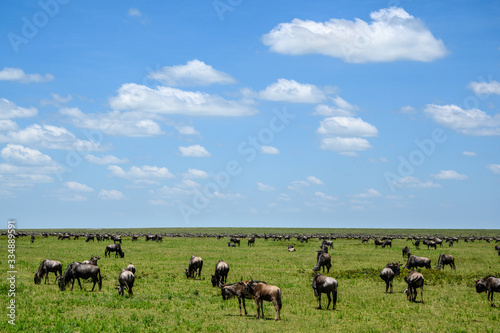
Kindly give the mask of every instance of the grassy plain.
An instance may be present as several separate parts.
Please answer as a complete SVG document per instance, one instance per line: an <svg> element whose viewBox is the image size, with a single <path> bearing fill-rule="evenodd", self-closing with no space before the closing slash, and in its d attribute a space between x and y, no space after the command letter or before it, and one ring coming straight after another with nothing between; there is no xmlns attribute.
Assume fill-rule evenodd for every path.
<svg viewBox="0 0 500 333"><path fill-rule="evenodd" d="M328 275L336 278L339 284L339 297L336 310L315 310L316 302L311 286L312 270L320 241L316 238L306 243L257 239L254 247L247 247L246 240L242 240L241 247L227 248L228 238L184 237L167 237L161 243L145 242L144 237L133 243L129 237L124 237L122 246L125 252L125 259L104 258L104 248L109 242L85 243L84 239L59 241L54 237L45 238L38 237L32 245L28 236L16 239L16 326L8 324L7 309L3 306L0 332L182 332L191 331L214 332L309 332L322 330L344 332L441 332L500 332L500 307L491 308L485 294L476 294L474 287L474 279L490 274L500 276L500 258L494 249L495 244L479 241L466 243L462 241L452 247L444 246L435 250L421 246L419 251L404 239L394 239L392 248L375 248L372 241L366 245L355 239L336 239L332 253L333 266ZM251 299L246 302L248 315L240 318L237 299L222 301L219 288L212 288L210 277L219 258L225 260L230 266L228 283L252 277L280 287L283 295L282 321L274 322L274 308L271 303L264 303L265 320L255 320L256 308ZM405 287L403 278L408 272L404 271L394 281L394 294L385 294L385 283L377 276L386 263L394 261L404 262L400 251L407 244L415 255L430 257L434 268L440 253L452 254L456 259L457 270L421 270L427 282L424 287L424 304L408 302L401 292ZM62 261L64 270L69 262L87 260L92 254L101 256L99 263L103 278L102 292L91 292L92 283L83 283L84 290L80 290L76 282L74 290L61 292L54 283L54 275L50 274L50 284L33 285L33 276L42 260L47 258ZM225 233L323 233L404 234L487 235L498 236L498 230L483 231L479 230L398 230L252 229L212 229L146 230L154 232ZM133 298L119 297L114 285L120 272L130 262L137 268ZM7 276L7 242L5 236L0 236L5 252L0 258L0 298L5 306L9 302ZM192 254L199 256L205 260L201 279L185 279L184 270ZM297 251L289 254L286 247L293 242ZM500 295L496 294L496 303L500 306ZM323 296L323 308L326 300Z"/></svg>

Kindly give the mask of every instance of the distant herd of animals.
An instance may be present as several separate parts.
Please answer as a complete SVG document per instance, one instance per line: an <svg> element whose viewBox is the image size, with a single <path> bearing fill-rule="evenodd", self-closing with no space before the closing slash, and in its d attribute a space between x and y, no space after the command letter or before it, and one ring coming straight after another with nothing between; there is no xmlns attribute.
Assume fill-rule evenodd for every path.
<svg viewBox="0 0 500 333"><path fill-rule="evenodd" d="M242 313L242 304L246 316L245 299L253 299L257 308L256 318L263 317L263 301L272 302L275 308L275 320L279 320L282 305L280 288L262 281L252 279L245 281L241 278L238 282L227 284L227 278L230 268L226 261L220 260L216 263L215 272L211 276L212 286L220 288L223 300L227 300L236 297L239 303L240 317ZM47 259L42 261L34 277L35 284L40 284L44 276L47 284L48 273L54 273L60 290L64 291L71 282L71 291L76 280L82 290L80 279L90 279L93 283L92 292L97 284L100 292L102 287L102 278L97 262L101 258L97 256L91 256L90 260L70 263L63 274L61 262ZM327 310L332 303L332 310L336 308L338 282L332 277L322 275L320 271L329 273L331 266L331 256L328 252L333 249L333 240L343 236L307 235L295 236L298 242L306 242L315 238L321 240L320 250L317 250L316 263L313 268L314 275L312 281L312 286L317 303L316 309L321 309L321 295L326 294L328 299ZM402 256L407 258L407 262L404 268L410 270L409 274L404 279L407 285L405 291L408 301L415 302L420 288L420 302L424 303L423 294L424 276L414 269L419 267L431 269L431 262L429 258L412 255L407 245L402 250ZM57 236L59 240L85 238L87 242L96 240L100 241L113 240L113 244L107 245L105 249L105 257L111 257L111 252L115 252L115 257L124 258L125 254L121 247L122 240L121 235L103 234L86 235L74 234L56 234L41 233L40 237ZM450 247L460 240L467 242L481 241L500 243L500 237L450 237L443 239L436 237L408 237L406 241L410 241L417 250L421 244L434 249L446 242ZM131 264L122 269L118 276L118 283L115 283L119 295L123 297L125 290L131 298L135 277L135 266ZM475 288L478 293L487 292L487 299L494 308L493 293L500 292L500 279L491 275L475 281ZM248 237L247 246L254 246L256 238L291 241L292 236L286 235L265 235L243 235L231 236L227 246L233 247L241 244L241 238ZM395 276L399 275L402 264L395 262L387 264L380 272L380 277L386 284L385 292L393 292L393 286L392 282ZM131 236L132 241L136 241L141 237L145 237L146 241L162 242L163 237L215 237L219 239L228 236L224 235L157 234L153 235L132 234L123 236ZM185 272L187 278L200 278L203 265L203 259L193 255L190 259ZM375 246L392 247L392 239L398 237L386 237L380 238L348 235L344 238L359 238L363 244L373 239ZM436 269L441 269L448 264L452 270L456 269L454 256L440 253ZM288 247L288 252L294 252L295 248L291 243ZM500 246L495 244L495 249L500 256ZM35 241L35 235L31 233L31 243ZM17 237L30 235L19 233Z"/></svg>

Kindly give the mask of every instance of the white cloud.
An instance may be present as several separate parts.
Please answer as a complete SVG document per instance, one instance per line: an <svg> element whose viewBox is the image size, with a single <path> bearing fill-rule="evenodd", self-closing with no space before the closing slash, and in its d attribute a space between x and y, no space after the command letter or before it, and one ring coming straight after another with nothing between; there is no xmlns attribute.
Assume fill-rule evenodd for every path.
<svg viewBox="0 0 500 333"><path fill-rule="evenodd" d="M486 82L471 82L468 86L468 88L475 92L476 95L486 95L495 94L500 95L500 82L493 80L494 81Z"/></svg>
<svg viewBox="0 0 500 333"><path fill-rule="evenodd" d="M93 192L94 190L90 187L84 184L79 183L77 182L72 181L68 182L64 182L63 185L63 186L71 191L78 192Z"/></svg>
<svg viewBox="0 0 500 333"><path fill-rule="evenodd" d="M459 173L453 170L442 170L437 174L433 174L432 177L436 178L434 179L453 180L465 180L469 178L467 176L463 174L459 174Z"/></svg>
<svg viewBox="0 0 500 333"><path fill-rule="evenodd" d="M405 114L415 114L416 112L415 108L411 106L407 105L408 106L403 106L399 111L400 113Z"/></svg>
<svg viewBox="0 0 500 333"><path fill-rule="evenodd" d="M371 188L366 191L366 192L354 195L353 196L353 197L358 198L370 198L381 197L381 194L377 191L374 189Z"/></svg>
<svg viewBox="0 0 500 333"><path fill-rule="evenodd" d="M99 193L99 198L100 198L104 200L121 200L125 199L125 195L121 192L117 190L106 190L102 189Z"/></svg>
<svg viewBox="0 0 500 333"><path fill-rule="evenodd" d="M314 85L310 84L303 84L293 80L289 80L281 78L277 82L272 84L259 93L260 98L265 100L278 101L297 103L321 103L326 97L325 93L320 89Z"/></svg>
<svg viewBox="0 0 500 333"><path fill-rule="evenodd" d="M9 120L0 120L0 132L5 132L14 131L18 129L18 128L17 124L13 121Z"/></svg>
<svg viewBox="0 0 500 333"><path fill-rule="evenodd" d="M292 181L292 182L288 187L289 191L290 190L298 191L301 190L305 187L309 186L310 185L309 183L305 181L300 180L298 181Z"/></svg>
<svg viewBox="0 0 500 333"><path fill-rule="evenodd" d="M327 136L335 136L358 137L373 137L378 135L378 130L372 125L366 122L359 118L349 117L329 117L320 122L320 126L317 130L317 133Z"/></svg>
<svg viewBox="0 0 500 333"><path fill-rule="evenodd" d="M139 112L125 112L115 111L99 114L86 114L77 108L64 108L59 111L62 114L70 117L73 125L77 127L91 129L96 129L103 132L105 134L116 136L143 137L153 136L162 134L160 125L150 118L152 116Z"/></svg>
<svg viewBox="0 0 500 333"><path fill-rule="evenodd" d="M379 10L370 14L372 22L366 22L360 19L352 21L341 19L332 19L326 22L318 22L307 20L294 19L289 23L281 23L263 37L263 43L274 52L293 55L314 54L321 54L342 59L343 61L351 63L378 62L389 62L401 60L407 60L429 62L445 56L447 51L442 41L435 38L422 21L410 15L402 8L392 7Z"/></svg>
<svg viewBox="0 0 500 333"><path fill-rule="evenodd" d="M204 179L209 178L209 174L203 170L195 169L190 168L186 174L184 176L185 178L192 179Z"/></svg>
<svg viewBox="0 0 500 333"><path fill-rule="evenodd" d="M175 125L176 130L181 134L184 135L199 135L199 133L193 126L181 125Z"/></svg>
<svg viewBox="0 0 500 333"><path fill-rule="evenodd" d="M202 61L196 59L186 62L186 65L181 65L169 67L164 67L160 70L149 74L149 78L163 83L169 86L204 86L214 84L231 84L237 82L231 76L223 72L216 70L211 66L206 64Z"/></svg>
<svg viewBox="0 0 500 333"><path fill-rule="evenodd" d="M370 144L366 139L354 137L336 137L332 138L323 138L321 142L321 149L329 151L333 151L345 153L352 153L356 151L363 151L372 148Z"/></svg>
<svg viewBox="0 0 500 333"><path fill-rule="evenodd" d="M16 162L25 165L53 165L55 164L51 157L40 152L40 151L19 145L13 144L9 144L3 148L0 154L5 160L16 163Z"/></svg>
<svg viewBox="0 0 500 333"><path fill-rule="evenodd" d="M23 129L16 131L10 131L5 134L0 134L0 142L9 142L15 144L19 144L51 149L71 150L88 152L91 151L99 151L105 148L98 143L87 140L81 140L76 138L75 135L63 127L59 127L50 125L41 125L35 124Z"/></svg>
<svg viewBox="0 0 500 333"><path fill-rule="evenodd" d="M476 153L474 152L465 151L461 153L463 154L461 155L468 156L476 156Z"/></svg>
<svg viewBox="0 0 500 333"><path fill-rule="evenodd" d="M257 182L258 188L261 191L267 192L269 191L273 191L276 189L273 186L264 184L265 183Z"/></svg>
<svg viewBox="0 0 500 333"><path fill-rule="evenodd" d="M139 9L135 8L130 8L128 11L128 15L134 17L134 16L136 17L140 17L142 16L142 12Z"/></svg>
<svg viewBox="0 0 500 333"><path fill-rule="evenodd" d="M428 104L424 111L429 117L439 124L450 128L460 133L468 135L481 136L500 135L500 115L491 116L484 112L478 109L471 109L467 110L455 105L442 105Z"/></svg>
<svg viewBox="0 0 500 333"><path fill-rule="evenodd" d="M313 115L328 116L326 117L335 116L353 116L355 112L359 110L359 107L351 104L346 101L337 95L335 98L331 98L335 106L333 106L322 104L317 105L313 114Z"/></svg>
<svg viewBox="0 0 500 333"><path fill-rule="evenodd" d="M437 188L442 187L438 184L434 183L431 181L423 181L415 177L409 176L408 177L404 177L400 178L394 182L394 186L401 188Z"/></svg>
<svg viewBox="0 0 500 333"><path fill-rule="evenodd" d="M326 195L325 193L321 192L315 192L314 195L319 198L332 201L338 200L338 198Z"/></svg>
<svg viewBox="0 0 500 333"><path fill-rule="evenodd" d="M324 183L319 179L313 176L309 176L308 175L307 180L310 184L317 185L324 185Z"/></svg>
<svg viewBox="0 0 500 333"><path fill-rule="evenodd" d="M107 169L111 172L111 176L127 179L134 181L144 181L153 180L174 178L175 177L166 167L148 166L140 166L142 167L133 166L127 171L116 165L109 165Z"/></svg>
<svg viewBox="0 0 500 333"><path fill-rule="evenodd" d="M51 93L52 99L42 99L40 102L41 105L53 105L59 107L63 104L65 104L71 101L72 99L72 97L69 93L67 97L63 97L55 93Z"/></svg>
<svg viewBox="0 0 500 333"><path fill-rule="evenodd" d="M35 107L26 108L20 107L14 103L4 98L0 98L0 119L23 118L29 117L33 117L37 115L38 111Z"/></svg>
<svg viewBox="0 0 500 333"><path fill-rule="evenodd" d="M159 86L154 89L145 86L132 83L121 85L117 95L109 99L109 103L112 108L119 110L136 111L163 114L180 114L194 116L247 116L256 114L258 112L253 106L254 102L248 99L240 100L227 100L219 96L200 92L186 91L171 87Z"/></svg>
<svg viewBox="0 0 500 333"><path fill-rule="evenodd" d="M266 154L275 155L280 154L279 148L278 150L277 148L270 146L262 146L261 149L261 153Z"/></svg>
<svg viewBox="0 0 500 333"><path fill-rule="evenodd" d="M91 163L103 165L116 164L120 164L129 163L129 160L125 158L121 159L112 155L107 155L100 157L95 156L91 154L84 156L84 159Z"/></svg>
<svg viewBox="0 0 500 333"><path fill-rule="evenodd" d="M199 145L191 145L193 146L189 146L185 147L181 146L180 145L179 150L182 156L189 157L210 157L211 155L203 146Z"/></svg>
<svg viewBox="0 0 500 333"><path fill-rule="evenodd" d="M487 167L487 169L496 174L500 174L500 164L488 164Z"/></svg>
<svg viewBox="0 0 500 333"><path fill-rule="evenodd" d="M39 74L29 74L25 73L22 69L5 67L4 69L0 71L0 81L12 81L22 83L35 83L46 82L54 80L54 76L51 74L47 74L43 75Z"/></svg>

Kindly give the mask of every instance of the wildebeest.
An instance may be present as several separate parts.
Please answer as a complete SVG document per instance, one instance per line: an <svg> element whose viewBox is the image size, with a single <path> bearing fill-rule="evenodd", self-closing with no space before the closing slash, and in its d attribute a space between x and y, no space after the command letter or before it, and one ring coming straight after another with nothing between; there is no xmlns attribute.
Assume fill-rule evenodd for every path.
<svg viewBox="0 0 500 333"><path fill-rule="evenodd" d="M123 269L118 278L119 284L114 284L118 286L114 289L117 289L120 296L123 296L124 292L124 290L127 290L130 298L133 294L132 287L133 287L135 279L134 273L132 271L125 269Z"/></svg>
<svg viewBox="0 0 500 333"><path fill-rule="evenodd" d="M255 244L255 237L253 236L249 238L248 241L247 246L254 246Z"/></svg>
<svg viewBox="0 0 500 333"><path fill-rule="evenodd" d="M402 250L402 255L403 257L408 256L408 255L410 252L409 248L407 247L409 246L405 246Z"/></svg>
<svg viewBox="0 0 500 333"><path fill-rule="evenodd" d="M95 239L94 235L88 235L85 237L87 237L85 241L86 242L92 241L93 243L95 240Z"/></svg>
<svg viewBox="0 0 500 333"><path fill-rule="evenodd" d="M428 258L424 257L420 257L413 255L408 259L408 260L404 268L409 269L419 267L424 267L430 269L431 267L431 260Z"/></svg>
<svg viewBox="0 0 500 333"><path fill-rule="evenodd" d="M35 235L31 235L31 243L34 243L35 239Z"/></svg>
<svg viewBox="0 0 500 333"><path fill-rule="evenodd" d="M82 264L86 264L97 265L97 261L100 260L100 257L96 256L91 256L90 260L86 260L82 262Z"/></svg>
<svg viewBox="0 0 500 333"><path fill-rule="evenodd" d="M234 243L228 242L228 247L236 247L236 245Z"/></svg>
<svg viewBox="0 0 500 333"><path fill-rule="evenodd" d="M132 234L131 240L133 241L137 241L139 236L135 234L133 236Z"/></svg>
<svg viewBox="0 0 500 333"><path fill-rule="evenodd" d="M382 245L382 248L386 248L384 247L389 246L391 249L392 247L392 240L388 239L386 239Z"/></svg>
<svg viewBox="0 0 500 333"><path fill-rule="evenodd" d="M132 264L130 264L124 269L130 271L135 274L136 270L134 265Z"/></svg>
<svg viewBox="0 0 500 333"><path fill-rule="evenodd" d="M231 237L230 239L230 243L231 242L235 244L239 244L237 245L240 246L240 239L235 237Z"/></svg>
<svg viewBox="0 0 500 333"><path fill-rule="evenodd" d="M436 242L431 240L424 240L423 243L425 246L426 244L429 250L430 247L434 247L432 248L437 249L436 244Z"/></svg>
<svg viewBox="0 0 500 333"><path fill-rule="evenodd" d="M290 252L294 252L295 250L294 245L290 244L289 246L288 244L288 251Z"/></svg>
<svg viewBox="0 0 500 333"><path fill-rule="evenodd" d="M225 284L227 281L227 276L230 269L228 264L222 260L219 260L215 268L215 274L211 274L211 280L213 287L217 286L218 285Z"/></svg>
<svg viewBox="0 0 500 333"><path fill-rule="evenodd" d="M325 276L320 274L321 273L316 273L313 279L312 283L312 287L317 300L317 305L316 309L321 309L321 294L324 293L328 296L328 303L326 308L327 310L333 298L332 310L335 310L337 299L337 291L338 283L334 278Z"/></svg>
<svg viewBox="0 0 500 333"><path fill-rule="evenodd" d="M118 255L122 258L124 258L124 251L122 251L121 247L122 246L118 243L115 244L111 244L106 246L105 253L105 257L109 255L110 257L111 253L110 255L111 252L115 252L115 258L119 256Z"/></svg>
<svg viewBox="0 0 500 333"><path fill-rule="evenodd" d="M496 292L500 292L500 278L492 277L494 276L489 276L475 281L475 286L477 293L479 293L487 291L487 297L488 301L490 301L492 307L496 307L495 306L493 302L493 293Z"/></svg>
<svg viewBox="0 0 500 333"><path fill-rule="evenodd" d="M424 278L422 274L413 270L409 273L408 277L405 277L405 281L407 282L407 287L403 292L407 294L407 299L412 302L416 301L417 292L417 288L420 288L421 292L421 303L424 303L423 296L423 292Z"/></svg>
<svg viewBox="0 0 500 333"><path fill-rule="evenodd" d="M157 234L156 237L155 241L158 243L159 242L163 243L162 242L163 238L161 235Z"/></svg>
<svg viewBox="0 0 500 333"><path fill-rule="evenodd" d="M374 243L377 248L377 246L381 246L385 243L384 242L379 240L375 238L374 241Z"/></svg>
<svg viewBox="0 0 500 333"><path fill-rule="evenodd" d="M121 245L122 241L121 235L112 235L110 236L111 238L114 242L115 243L120 243Z"/></svg>
<svg viewBox="0 0 500 333"><path fill-rule="evenodd" d="M198 273L198 277L202 276L201 275L202 268L203 264L203 262L202 258L193 255L190 259L188 268L185 268L185 273L187 278L195 278L197 271Z"/></svg>
<svg viewBox="0 0 500 333"><path fill-rule="evenodd" d="M323 274L326 266L327 269L327 273L329 273L329 269L331 268L331 256L327 253L322 253L318 255L317 262L313 269L316 273L317 272L321 269L322 266L323 270Z"/></svg>
<svg viewBox="0 0 500 333"><path fill-rule="evenodd" d="M418 250L419 250L420 240L421 239L417 239L413 244L416 248Z"/></svg>
<svg viewBox="0 0 500 333"><path fill-rule="evenodd" d="M442 254L439 257L437 266L436 267L437 269L444 268L445 265L450 265L451 270L452 269L456 269L454 261L454 257L452 255Z"/></svg>
<svg viewBox="0 0 500 333"><path fill-rule="evenodd" d="M223 300L227 300L234 297L238 298L240 312L240 316L242 316L241 305L243 303L244 312L246 316L247 314L245 303L245 298L250 299L254 297L249 294L245 294L245 290L244 283L245 283L241 278L241 281L236 283L230 284L222 284L220 287L222 295Z"/></svg>
<svg viewBox="0 0 500 333"><path fill-rule="evenodd" d="M380 273L380 275L381 279L385 281L386 285L386 294L388 291L390 285L390 293L394 292L393 291L393 281L394 277L400 274L400 263L390 263L386 265L386 266Z"/></svg>
<svg viewBox="0 0 500 333"><path fill-rule="evenodd" d="M155 240L156 239L156 235L145 235L145 240L147 241L151 240Z"/></svg>
<svg viewBox="0 0 500 333"><path fill-rule="evenodd" d="M324 240L322 242L322 246L325 245L329 247L329 248L333 250L333 243L332 241Z"/></svg>
<svg viewBox="0 0 500 333"><path fill-rule="evenodd" d="M368 243L369 239L368 237L362 237L362 241L360 242L364 243Z"/></svg>
<svg viewBox="0 0 500 333"><path fill-rule="evenodd" d="M251 280L245 284L245 293L253 296L254 301L257 307L257 320L260 316L260 311L262 308L262 318L264 318L263 307L263 301L273 302L275 309L275 321L280 320L280 311L282 307L281 295L281 291L279 287L273 285L269 285L263 282L259 282Z"/></svg>
<svg viewBox="0 0 500 333"><path fill-rule="evenodd" d="M43 277L45 274L45 284L47 283L48 275L49 272L54 272L57 280L58 272L61 277L62 273L62 266L61 262L53 260L46 259L41 262L41 263L38 270L35 274L34 281L35 284L40 284Z"/></svg>
<svg viewBox="0 0 500 333"><path fill-rule="evenodd" d="M72 286L71 290L73 290L74 280L77 279L79 285L82 291L82 289L80 278L85 280L91 278L92 278L93 285L92 292L94 289L97 282L100 292L102 287L102 279L99 267L94 265L82 264L78 262L74 262L69 264L66 270L63 275L58 278L58 282L60 290L64 291L66 286L71 280Z"/></svg>

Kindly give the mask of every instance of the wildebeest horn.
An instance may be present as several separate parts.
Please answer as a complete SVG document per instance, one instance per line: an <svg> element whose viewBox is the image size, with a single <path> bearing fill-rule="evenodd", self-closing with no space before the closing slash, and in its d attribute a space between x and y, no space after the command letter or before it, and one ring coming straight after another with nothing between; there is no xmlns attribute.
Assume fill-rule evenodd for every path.
<svg viewBox="0 0 500 333"><path fill-rule="evenodd" d="M240 282L243 282L242 276L240 279Z"/></svg>
<svg viewBox="0 0 500 333"><path fill-rule="evenodd" d="M250 277L251 281L253 282L254 281L251 275Z"/></svg>

